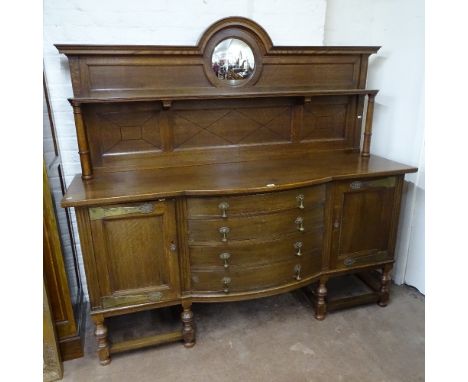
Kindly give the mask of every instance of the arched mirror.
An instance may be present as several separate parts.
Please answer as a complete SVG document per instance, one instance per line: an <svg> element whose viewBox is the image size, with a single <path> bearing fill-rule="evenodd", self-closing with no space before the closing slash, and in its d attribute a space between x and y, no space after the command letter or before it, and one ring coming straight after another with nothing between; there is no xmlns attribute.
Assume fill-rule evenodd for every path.
<svg viewBox="0 0 468 382"><path fill-rule="evenodd" d="M250 79L253 75L255 67L255 61L254 54L250 46L242 40L235 38L228 38L218 43L215 48L211 57L212 65L212 69L215 75L220 80L233 81L244 81Z"/></svg>

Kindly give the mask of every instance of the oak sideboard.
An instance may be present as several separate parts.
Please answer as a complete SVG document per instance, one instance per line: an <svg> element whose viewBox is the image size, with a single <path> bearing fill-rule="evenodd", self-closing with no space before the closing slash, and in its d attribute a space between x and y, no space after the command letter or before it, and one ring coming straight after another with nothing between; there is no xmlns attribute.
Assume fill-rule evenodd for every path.
<svg viewBox="0 0 468 382"><path fill-rule="evenodd" d="M191 303L225 302L259 298L299 289L308 290L317 320L324 319L328 310L363 303L387 304L405 174L418 169L370 154L374 101L378 90L366 89L368 59L379 47L295 47L275 46L263 28L249 19L233 17L218 21L205 31L195 46L151 46L55 45L68 58L74 95L70 100L74 112L82 174L74 178L62 202L63 207L75 207L100 363L109 364L111 354L140 347L181 340L187 348L196 344ZM109 342L105 318L174 305L182 305L180 331L114 343ZM371 289L369 293L332 301L326 291L329 278L355 274Z"/></svg>

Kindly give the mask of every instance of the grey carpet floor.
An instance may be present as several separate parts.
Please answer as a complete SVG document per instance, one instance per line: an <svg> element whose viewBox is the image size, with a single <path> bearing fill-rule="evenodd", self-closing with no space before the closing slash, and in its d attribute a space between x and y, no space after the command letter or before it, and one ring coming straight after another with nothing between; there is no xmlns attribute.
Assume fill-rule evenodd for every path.
<svg viewBox="0 0 468 382"><path fill-rule="evenodd" d="M336 381L355 382L408 382L424 380L424 297L413 288L393 285L391 289L391 303L385 308L371 305L330 313L324 321L316 321L313 317L313 310L309 303L297 292L256 300L232 303L198 304L193 305L197 328L197 343L193 349L185 349L179 342L115 355L110 365L104 367L99 365L96 357L92 323L88 322L84 358L64 362L64 381L119 381L144 382L149 381L232 382L264 382L332 382ZM128 338L137 335L146 335L161 327L180 324L173 318L178 316L180 308L158 312L147 312L113 319L109 325L115 337Z"/></svg>

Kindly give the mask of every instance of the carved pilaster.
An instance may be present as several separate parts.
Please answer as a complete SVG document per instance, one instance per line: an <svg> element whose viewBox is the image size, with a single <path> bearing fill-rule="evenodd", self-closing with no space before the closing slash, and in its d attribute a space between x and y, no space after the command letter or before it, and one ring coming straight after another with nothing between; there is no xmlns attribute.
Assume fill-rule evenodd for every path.
<svg viewBox="0 0 468 382"><path fill-rule="evenodd" d="M327 292L326 283L327 279L321 279L318 286L317 285L316 295L315 316L316 320L323 320L326 316L326 302Z"/></svg>
<svg viewBox="0 0 468 382"><path fill-rule="evenodd" d="M93 316L93 320L96 326L95 331L95 335L97 343L97 351L99 359L100 364L104 366L109 364L111 360L110 357L110 348L107 336L108 331L106 326L104 324L104 318L101 316Z"/></svg>
<svg viewBox="0 0 468 382"><path fill-rule="evenodd" d="M181 319L183 324L182 333L184 341L184 346L187 348L192 348L195 344L195 329L193 323L193 313L190 309L191 305L183 305L183 311L181 315Z"/></svg>
<svg viewBox="0 0 468 382"><path fill-rule="evenodd" d="M367 108L366 121L364 135L363 146L361 156L366 157L370 157L370 149L372 132L373 116L374 106L375 94L368 94L368 103Z"/></svg>
<svg viewBox="0 0 468 382"><path fill-rule="evenodd" d="M85 126L82 115L80 105L73 105L73 109L76 129L77 133L77 138L79 150L80 159L82 170L82 178L86 180L88 179L92 179L92 168L90 155L88 143Z"/></svg>

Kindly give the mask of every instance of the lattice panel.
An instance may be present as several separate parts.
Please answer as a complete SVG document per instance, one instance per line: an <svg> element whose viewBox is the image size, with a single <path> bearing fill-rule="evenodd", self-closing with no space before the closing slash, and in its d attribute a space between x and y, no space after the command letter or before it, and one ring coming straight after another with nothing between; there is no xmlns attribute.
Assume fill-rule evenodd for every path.
<svg viewBox="0 0 468 382"><path fill-rule="evenodd" d="M174 134L174 147L178 149L204 147L281 142L287 142L290 138L291 112L289 107L267 107L263 108L246 108L175 111L172 120L172 126Z"/></svg>
<svg viewBox="0 0 468 382"><path fill-rule="evenodd" d="M348 103L341 104L308 104L304 105L303 124L301 131L300 138L302 140L307 140L333 138L344 138L345 134Z"/></svg>
<svg viewBox="0 0 468 382"><path fill-rule="evenodd" d="M103 155L118 154L133 152L142 152L161 151L161 145L160 129L158 121L158 113L155 111L126 111L122 112L115 112L97 113L100 120L101 149Z"/></svg>

